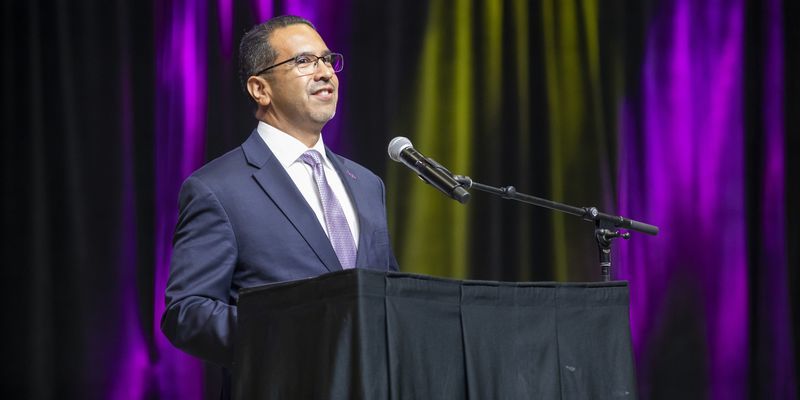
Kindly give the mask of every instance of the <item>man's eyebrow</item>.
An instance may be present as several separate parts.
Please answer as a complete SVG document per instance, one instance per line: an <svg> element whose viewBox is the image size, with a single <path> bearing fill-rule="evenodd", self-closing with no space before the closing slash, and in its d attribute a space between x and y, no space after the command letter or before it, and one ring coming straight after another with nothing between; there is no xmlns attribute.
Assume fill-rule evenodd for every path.
<svg viewBox="0 0 800 400"><path fill-rule="evenodd" d="M297 54L296 53L295 57L304 56L317 56L315 53L311 52L302 52ZM332 51L328 50L324 50L320 56L323 57L332 54Z"/></svg>

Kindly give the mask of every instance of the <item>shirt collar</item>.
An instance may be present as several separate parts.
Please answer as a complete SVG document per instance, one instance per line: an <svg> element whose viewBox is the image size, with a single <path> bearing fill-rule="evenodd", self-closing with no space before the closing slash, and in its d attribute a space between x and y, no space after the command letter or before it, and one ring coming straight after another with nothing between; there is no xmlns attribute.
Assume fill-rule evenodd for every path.
<svg viewBox="0 0 800 400"><path fill-rule="evenodd" d="M298 161L299 157L305 152L311 149L318 151L322 155L323 164L328 167L332 167L326 153L322 135L321 133L318 141L310 148L295 138L288 134L262 121L258 122L257 131L262 139L273 153L284 168L288 168L292 164Z"/></svg>

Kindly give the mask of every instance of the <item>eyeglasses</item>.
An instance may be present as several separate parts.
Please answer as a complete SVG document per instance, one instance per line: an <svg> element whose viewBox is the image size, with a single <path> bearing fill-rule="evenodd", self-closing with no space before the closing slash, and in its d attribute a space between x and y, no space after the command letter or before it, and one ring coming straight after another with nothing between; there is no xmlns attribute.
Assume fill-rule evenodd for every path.
<svg viewBox="0 0 800 400"><path fill-rule="evenodd" d="M287 60L277 63L262 70L254 75L260 75L274 68L287 63L294 62L297 69L301 74L311 74L315 72L319 60L322 60L326 67L331 68L336 73L342 71L344 62L343 61L343 55L339 53L330 53L323 56L318 56L311 54L302 54Z"/></svg>

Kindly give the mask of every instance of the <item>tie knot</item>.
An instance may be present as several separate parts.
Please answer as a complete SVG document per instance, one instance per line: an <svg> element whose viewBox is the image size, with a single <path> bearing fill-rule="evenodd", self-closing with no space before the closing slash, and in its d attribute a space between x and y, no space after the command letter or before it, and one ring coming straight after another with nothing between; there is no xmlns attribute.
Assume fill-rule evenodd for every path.
<svg viewBox="0 0 800 400"><path fill-rule="evenodd" d="M301 155L300 159L307 164L313 167L319 166L322 162L322 156L318 151L314 150L309 150Z"/></svg>

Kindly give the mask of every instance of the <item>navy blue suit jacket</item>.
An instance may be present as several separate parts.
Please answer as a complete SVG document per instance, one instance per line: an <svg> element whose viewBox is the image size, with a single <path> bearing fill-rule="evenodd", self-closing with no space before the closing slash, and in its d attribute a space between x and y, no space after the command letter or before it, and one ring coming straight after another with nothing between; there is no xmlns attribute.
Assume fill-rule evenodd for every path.
<svg viewBox="0 0 800 400"><path fill-rule="evenodd" d="M179 217L175 233L169 278L166 290L166 309L162 317L161 329L175 346L200 358L228 367L232 364L237 311L238 289L271 283L311 277L342 269L328 238L314 213L285 170L255 130L240 147L210 162L190 176L183 184L179 196ZM326 149L328 157L339 175L356 208L360 229L356 267L382 270L397 270L398 266L390 245L386 221L384 184L377 176L365 168Z"/></svg>

